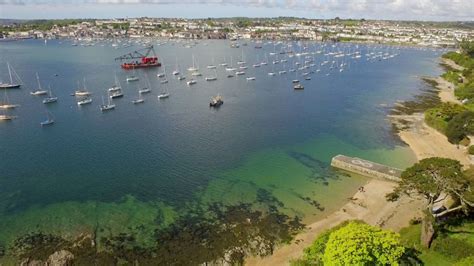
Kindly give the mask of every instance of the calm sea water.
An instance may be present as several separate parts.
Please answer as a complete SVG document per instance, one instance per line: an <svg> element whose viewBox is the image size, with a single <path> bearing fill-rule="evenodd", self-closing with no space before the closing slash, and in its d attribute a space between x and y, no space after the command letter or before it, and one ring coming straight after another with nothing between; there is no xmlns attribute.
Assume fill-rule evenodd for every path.
<svg viewBox="0 0 474 266"><path fill-rule="evenodd" d="M186 210L185 206L191 202L243 202L254 198L258 188L265 188L285 204L287 212L309 219L322 213L301 199L308 196L317 200L329 211L342 202L366 179L359 177L324 178L331 156L341 153L365 158L403 168L413 162L414 156L394 138L386 118L388 107L396 101L411 98L425 85L419 77L423 75L437 75L441 71L437 63L441 51L347 44L327 45L316 43L293 44L292 50L300 53L305 45L310 53L322 50L321 54L311 54L317 64L334 58L323 54L338 51L348 53L361 52L362 59L337 58L337 64L347 63L343 72L328 69L331 63L321 67L321 72L311 74L312 81L303 80L300 73L318 68L269 77L267 72L293 69L296 61L303 62L305 57L277 56L287 61L273 66L270 52L279 51L284 44L265 44L263 49L255 49L253 43L238 49L231 48L228 41L205 41L187 49L182 43L166 43L154 48L167 69L169 84L160 84L156 74L164 69L139 70L140 82L128 83L124 79L132 72L121 70L115 57L143 46L137 44L127 48L114 49L109 42L88 46L72 46L69 41L28 41L0 44L1 79L8 79L5 62L10 62L25 84L20 90L7 90L10 102L22 105L11 113L19 117L12 122L0 123L0 229L0 241L10 241L13 236L36 230L64 231L75 230L87 224L101 223L105 226L124 228L131 223L146 223L151 219L146 213L162 212L167 219ZM204 76L214 75L214 71L206 69L207 65L242 60L242 55L248 66L245 76L228 77L222 66L216 69L218 81L204 82ZM99 107L107 88L113 84L115 73L121 82L125 97L114 101L117 109L101 114ZM190 79L186 69L191 66L193 54L203 76L197 78L197 84L190 87L170 74L177 67ZM44 88L50 87L60 100L46 107L39 97L29 95L30 90L37 87L35 75L36 71ZM94 101L91 105L78 107L75 98L70 95L84 78ZM145 73L149 78L153 92L145 96L145 104L133 105L130 101L138 96L138 87L144 85ZM391 59L366 61L365 53L379 52L399 55ZM216 94L222 95L226 103L219 109L209 109L209 99ZM56 124L42 128L39 123L46 118L46 109L54 116ZM304 91L293 91L291 80L298 76L305 87ZM172 94L168 100L158 100L157 96L165 88ZM256 69L251 66L258 61L268 61L268 65ZM245 81L248 76L256 76L256 81Z"/></svg>

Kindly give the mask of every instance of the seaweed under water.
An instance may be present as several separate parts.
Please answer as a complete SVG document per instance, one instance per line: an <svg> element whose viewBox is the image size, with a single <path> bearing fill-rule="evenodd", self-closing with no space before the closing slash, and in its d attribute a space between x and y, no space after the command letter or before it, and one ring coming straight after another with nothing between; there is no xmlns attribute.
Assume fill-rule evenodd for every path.
<svg viewBox="0 0 474 266"><path fill-rule="evenodd" d="M282 203L275 202L271 195L261 190L260 194L268 204L268 208L264 210L256 210L252 204L238 204L226 206L220 203L212 203L205 207L199 207L177 218L174 223L165 228L156 229L154 233L154 245L145 247L140 244L132 233L122 233L108 237L102 237L99 241L103 248L99 249L94 241L95 237L90 235L75 241L68 241L60 236L48 235L40 233L32 233L19 238L15 242L8 253L21 261L34 260L45 261L54 251L67 250L75 255L71 265L91 265L120 264L149 265L199 265L211 263L219 263L242 264L247 256L266 256L272 254L278 244L290 242L294 235L305 227L298 216L290 217L279 212L276 205L281 206Z"/></svg>

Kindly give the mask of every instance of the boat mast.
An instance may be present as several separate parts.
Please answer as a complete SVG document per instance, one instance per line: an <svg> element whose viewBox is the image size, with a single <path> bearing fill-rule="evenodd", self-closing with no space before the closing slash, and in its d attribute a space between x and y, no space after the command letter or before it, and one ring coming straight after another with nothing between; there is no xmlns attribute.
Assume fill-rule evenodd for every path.
<svg viewBox="0 0 474 266"><path fill-rule="evenodd" d="M10 79L10 84L13 84L13 80L11 71L9 63L7 61L7 65Z"/></svg>
<svg viewBox="0 0 474 266"><path fill-rule="evenodd" d="M38 73L36 71L36 77L38 85L38 90L42 90L39 77Z"/></svg>

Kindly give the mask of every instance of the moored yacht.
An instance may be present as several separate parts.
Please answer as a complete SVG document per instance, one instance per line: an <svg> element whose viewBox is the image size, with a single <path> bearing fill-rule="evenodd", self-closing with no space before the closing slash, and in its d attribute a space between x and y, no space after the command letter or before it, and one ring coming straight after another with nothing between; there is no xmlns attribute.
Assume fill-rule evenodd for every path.
<svg viewBox="0 0 474 266"><path fill-rule="evenodd" d="M7 90L5 90L5 97L3 102L1 103L0 104L0 109L13 109L18 107L21 105L15 104L11 104L9 101L8 95L7 94Z"/></svg>
<svg viewBox="0 0 474 266"><path fill-rule="evenodd" d="M36 96L45 95L49 92L47 91L42 89L40 82L39 76L38 73L36 73L36 77L38 85L38 86L37 90L30 92L30 94Z"/></svg>
<svg viewBox="0 0 474 266"><path fill-rule="evenodd" d="M157 99L162 99L169 98L170 94L168 92L164 92L162 93L157 96L159 98Z"/></svg>
<svg viewBox="0 0 474 266"><path fill-rule="evenodd" d="M108 102L109 103L105 104L104 99L102 96L102 106L101 104L100 109L102 112L110 110L115 109L115 104L112 104L111 99L109 96L108 99L109 97Z"/></svg>
<svg viewBox="0 0 474 266"><path fill-rule="evenodd" d="M137 81L139 80L138 76L132 75L130 77L129 75L126 79L127 82L132 82Z"/></svg>
<svg viewBox="0 0 474 266"><path fill-rule="evenodd" d="M109 97L112 99L116 98L120 98L124 96L124 95L121 90L119 91L117 91L110 94Z"/></svg>
<svg viewBox="0 0 474 266"><path fill-rule="evenodd" d="M92 94L86 89L85 78L83 80L83 88L81 89L77 89L74 94L74 96L88 96ZM79 81L78 83L78 88L79 86Z"/></svg>
<svg viewBox="0 0 474 266"><path fill-rule="evenodd" d="M93 98L85 98L81 100L76 101L78 102L77 103L79 106L84 105L91 104L93 100L91 99Z"/></svg>
<svg viewBox="0 0 474 266"><path fill-rule="evenodd" d="M13 80L12 71L14 72L18 81L20 81L19 77L18 76L15 71L11 68L10 64L7 61L7 65L10 81L9 83L0 82L0 89L5 89L20 88L21 84L20 82L15 82Z"/></svg>
<svg viewBox="0 0 474 266"><path fill-rule="evenodd" d="M54 97L52 94L51 88L49 91L49 96L43 99L43 104L47 104L57 102L58 98L59 97Z"/></svg>
<svg viewBox="0 0 474 266"><path fill-rule="evenodd" d="M55 123L55 121L53 117L49 111L46 111L47 117L47 119L41 122L40 123L41 126L46 126L51 125Z"/></svg>
<svg viewBox="0 0 474 266"><path fill-rule="evenodd" d="M117 77L117 75L115 75L114 80L115 78L115 82L113 86L108 89L109 92L113 92L121 90L121 87L119 81Z"/></svg>

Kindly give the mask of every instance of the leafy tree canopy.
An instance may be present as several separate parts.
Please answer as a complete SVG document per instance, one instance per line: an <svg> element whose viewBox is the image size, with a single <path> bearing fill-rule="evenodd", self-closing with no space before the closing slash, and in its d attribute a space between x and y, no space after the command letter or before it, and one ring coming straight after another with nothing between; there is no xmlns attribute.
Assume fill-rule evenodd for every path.
<svg viewBox="0 0 474 266"><path fill-rule="evenodd" d="M414 193L418 193L424 196L428 201L428 209L432 212L432 206L435 201L443 192L450 195L461 202L461 205L437 215L437 217L462 208L466 210L474 207L474 203L468 198L472 193L471 191L472 183L470 179L464 175L460 162L455 160L445 158L431 157L420 161L407 169L402 173L399 185L395 190L393 194L405 193L409 194Z"/></svg>
<svg viewBox="0 0 474 266"><path fill-rule="evenodd" d="M324 252L323 261L325 265L399 265L399 261L403 256L405 249L400 243L400 238L399 234L393 232L380 229L380 228L357 222L350 222L350 223L334 232L330 235Z"/></svg>
<svg viewBox="0 0 474 266"><path fill-rule="evenodd" d="M446 135L449 142L457 144L462 140L469 134L474 134L474 112L470 111L465 111L461 113L454 116L448 123L446 131Z"/></svg>

